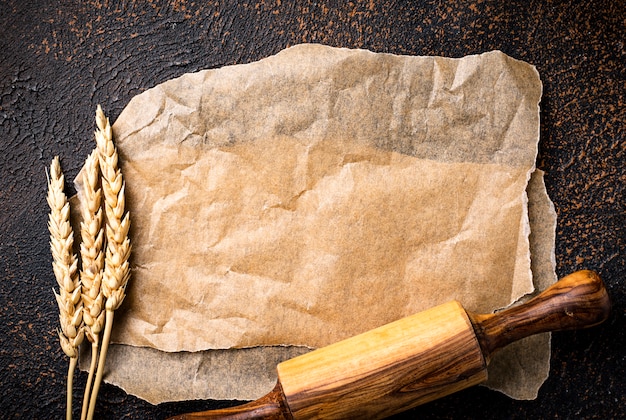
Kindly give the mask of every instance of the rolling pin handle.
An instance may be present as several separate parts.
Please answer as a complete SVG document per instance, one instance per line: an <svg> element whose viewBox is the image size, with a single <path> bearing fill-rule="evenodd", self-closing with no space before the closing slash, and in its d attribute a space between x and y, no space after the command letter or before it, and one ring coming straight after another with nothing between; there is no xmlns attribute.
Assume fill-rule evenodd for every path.
<svg viewBox="0 0 626 420"><path fill-rule="evenodd" d="M611 307L610 300L601 278L594 271L582 270L571 274L563 278L541 293L526 303L492 314L476 314L468 312L483 352L486 358L499 349L513 342L534 334L550 331L559 331L591 327L601 323L608 318Z"/></svg>
<svg viewBox="0 0 626 420"><path fill-rule="evenodd" d="M274 389L266 395L259 399L246 404L234 407L183 414L168 418L168 420L245 420L254 419L277 420L293 420L291 413L286 405L280 383L277 383Z"/></svg>

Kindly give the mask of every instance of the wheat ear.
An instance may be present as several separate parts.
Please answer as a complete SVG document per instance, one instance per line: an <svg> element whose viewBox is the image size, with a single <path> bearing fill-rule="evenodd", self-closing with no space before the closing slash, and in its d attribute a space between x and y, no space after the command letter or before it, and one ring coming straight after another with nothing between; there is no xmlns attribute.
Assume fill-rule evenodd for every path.
<svg viewBox="0 0 626 420"><path fill-rule="evenodd" d="M102 177L102 190L104 195L106 247L104 273L102 281L102 291L105 298L106 318L104 334L101 345L96 376L90 401L87 419L92 420L95 409L95 404L103 373L111 333L115 310L119 308L125 296L125 290L130 276L129 259L131 247L128 235L130 224L129 214L125 212L125 186L121 172L118 167L118 156L112 140L112 130L109 120L105 116L99 105L96 112L96 123L98 128L95 133L96 140Z"/></svg>
<svg viewBox="0 0 626 420"><path fill-rule="evenodd" d="M99 159L95 149L86 159L81 179L83 188L82 187L81 207L82 221L80 226L82 239L80 247L81 263L81 271L80 275L82 287L83 315L85 326L85 335L91 344L91 360L88 377L84 394L81 415L81 420L86 419L90 393L97 362L100 333L104 327L105 318L104 297L101 287L103 273L104 259L103 245L104 241L104 231L102 223L102 219Z"/></svg>
<svg viewBox="0 0 626 420"><path fill-rule="evenodd" d="M70 207L64 192L64 177L62 173L58 157L55 157L51 163L48 181L48 190L47 201L50 208L48 227L50 234L50 244L53 260L52 264L56 280L59 286L59 293L53 290L60 312L60 322L61 328L58 332L62 349L70 359L67 381L67 398L66 419L72 419L72 395L74 371L78 360L78 348L84 338L83 311L81 296L81 288L77 270L78 262L73 252L73 232L69 221Z"/></svg>

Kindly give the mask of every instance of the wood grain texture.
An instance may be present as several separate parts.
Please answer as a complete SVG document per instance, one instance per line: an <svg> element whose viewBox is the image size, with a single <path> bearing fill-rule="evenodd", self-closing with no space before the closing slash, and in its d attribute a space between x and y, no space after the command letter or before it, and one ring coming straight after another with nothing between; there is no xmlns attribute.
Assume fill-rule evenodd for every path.
<svg viewBox="0 0 626 420"><path fill-rule="evenodd" d="M283 390L280 383L277 383L275 387L270 393L259 399L246 404L234 407L178 415L168 418L168 420L240 420L255 419L276 420L292 420L293 418L285 402Z"/></svg>
<svg viewBox="0 0 626 420"><path fill-rule="evenodd" d="M287 404L295 419L327 418L331 419L384 418L484 381L486 377L486 365L469 319L465 311L458 302L450 302L337 343L281 363L277 368Z"/></svg>
<svg viewBox="0 0 626 420"><path fill-rule="evenodd" d="M525 304L513 307L503 311L492 314L470 314L471 321L474 326L482 351L486 358L499 349L509 344L534 334L551 331L558 331L587 328L594 326L606 320L609 316L611 308L611 303L603 283L597 273L587 270L581 270L565 277Z"/></svg>

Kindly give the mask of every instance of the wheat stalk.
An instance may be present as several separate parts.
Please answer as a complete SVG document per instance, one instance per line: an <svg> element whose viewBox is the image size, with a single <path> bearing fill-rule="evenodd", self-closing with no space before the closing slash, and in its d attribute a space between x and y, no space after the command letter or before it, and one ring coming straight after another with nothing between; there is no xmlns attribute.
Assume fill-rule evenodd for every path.
<svg viewBox="0 0 626 420"><path fill-rule="evenodd" d="M95 382L90 400L87 418L92 420L95 409L95 404L103 373L111 333L115 310L119 308L125 296L125 290L130 276L129 259L131 248L128 233L130 225L129 213L125 213L125 186L121 172L118 167L118 156L112 140L112 131L109 120L105 116L99 105L96 112L96 123L98 128L95 133L102 179L102 190L104 196L106 245L105 264L101 288L105 298L106 318L104 334L101 345Z"/></svg>
<svg viewBox="0 0 626 420"><path fill-rule="evenodd" d="M64 177L61 171L59 159L55 157L51 163L48 181L48 188L47 201L50 208L48 227L50 234L50 244L53 260L52 264L56 280L59 286L59 293L53 290L60 312L60 322L61 328L58 332L62 349L70 359L67 382L67 398L66 419L72 419L72 393L74 372L78 358L78 348L84 338L83 309L81 298L81 287L77 272L78 261L73 252L73 232L69 221L70 207L64 192Z"/></svg>
<svg viewBox="0 0 626 420"><path fill-rule="evenodd" d="M81 209L82 219L80 227L82 240L80 245L81 265L81 271L80 275L82 286L83 316L85 327L85 335L91 343L91 360L88 377L84 394L81 415L81 420L86 418L91 387L96 367L99 344L99 336L104 326L105 317L104 302L104 296L101 289L104 261L103 245L104 237L104 230L102 224L101 193L99 175L99 159L96 149L86 159L81 179L82 186Z"/></svg>

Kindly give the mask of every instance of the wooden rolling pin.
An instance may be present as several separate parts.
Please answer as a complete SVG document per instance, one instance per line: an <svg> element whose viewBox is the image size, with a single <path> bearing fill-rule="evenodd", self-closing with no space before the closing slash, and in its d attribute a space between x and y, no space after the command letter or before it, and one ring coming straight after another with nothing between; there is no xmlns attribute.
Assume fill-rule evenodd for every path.
<svg viewBox="0 0 626 420"><path fill-rule="evenodd" d="M325 419L384 418L482 382L487 378L486 367L492 354L497 350L524 337L543 332L590 327L603 322L609 315L610 301L601 279L593 271L579 271L565 277L528 302L493 314L475 314L468 312L455 300L284 362L277 366L278 382L274 390L261 399L236 407L179 415L170 419Z"/></svg>

